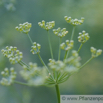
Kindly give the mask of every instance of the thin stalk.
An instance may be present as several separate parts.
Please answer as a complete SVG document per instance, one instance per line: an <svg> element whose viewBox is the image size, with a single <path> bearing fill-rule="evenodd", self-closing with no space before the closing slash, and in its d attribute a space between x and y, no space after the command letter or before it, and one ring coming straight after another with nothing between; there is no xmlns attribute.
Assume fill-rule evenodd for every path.
<svg viewBox="0 0 103 103"><path fill-rule="evenodd" d="M24 65L20 62L17 62L22 66Z"/></svg>
<svg viewBox="0 0 103 103"><path fill-rule="evenodd" d="M73 26L72 35L71 36L71 40L73 40L74 33L75 29L75 26Z"/></svg>
<svg viewBox="0 0 103 103"><path fill-rule="evenodd" d="M81 43L80 48L79 46L78 53L79 53L83 45L83 43Z"/></svg>
<svg viewBox="0 0 103 103"><path fill-rule="evenodd" d="M60 93L58 84L55 85L57 97L58 101L58 103L60 103Z"/></svg>
<svg viewBox="0 0 103 103"><path fill-rule="evenodd" d="M70 51L70 50L67 51L66 60L68 58Z"/></svg>
<svg viewBox="0 0 103 103"><path fill-rule="evenodd" d="M58 56L58 60L60 60L60 58L61 50L60 45L62 41L62 38L60 36L59 41L59 51Z"/></svg>
<svg viewBox="0 0 103 103"><path fill-rule="evenodd" d="M49 73L49 70L42 59L39 53L37 53L39 58L41 62L46 68ZM29 37L29 33L28 35L29 39L32 45L33 45L33 42L30 36Z"/></svg>
<svg viewBox="0 0 103 103"><path fill-rule="evenodd" d="M67 51L66 51L64 56L64 60L65 60L67 55Z"/></svg>
<svg viewBox="0 0 103 103"><path fill-rule="evenodd" d="M25 66L23 65L27 66L28 71L29 70L29 66L26 65L26 63L25 65L23 61L19 61L21 62L17 62L22 66Z"/></svg>
<svg viewBox="0 0 103 103"><path fill-rule="evenodd" d="M29 86L27 83L23 83L18 81L14 81L14 83L22 85Z"/></svg>
<svg viewBox="0 0 103 103"><path fill-rule="evenodd" d="M50 40L50 36L49 31L47 31L48 33L48 39L50 50L52 59L53 59L53 55L52 48Z"/></svg>
<svg viewBox="0 0 103 103"><path fill-rule="evenodd" d="M33 42L29 34L27 34L30 41L33 46Z"/></svg>
<svg viewBox="0 0 103 103"><path fill-rule="evenodd" d="M29 66L25 63L22 61L20 62L29 68Z"/></svg>
<svg viewBox="0 0 103 103"><path fill-rule="evenodd" d="M44 62L41 57L39 53L37 53L38 56L41 62L46 68L49 73L49 70Z"/></svg>
<svg viewBox="0 0 103 103"><path fill-rule="evenodd" d="M71 40L73 40L74 33L75 29L75 26L73 26L72 35L71 36ZM67 58L69 54L69 52L68 50L66 57Z"/></svg>
<svg viewBox="0 0 103 103"><path fill-rule="evenodd" d="M93 58L92 56L88 61L83 64L79 69L83 68L84 66L90 62Z"/></svg>

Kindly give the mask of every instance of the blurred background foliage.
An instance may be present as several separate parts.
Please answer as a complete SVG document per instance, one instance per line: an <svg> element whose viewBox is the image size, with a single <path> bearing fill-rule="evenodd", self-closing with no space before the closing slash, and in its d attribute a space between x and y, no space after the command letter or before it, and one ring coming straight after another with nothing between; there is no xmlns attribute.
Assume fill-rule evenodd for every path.
<svg viewBox="0 0 103 103"><path fill-rule="evenodd" d="M103 0L17 0L13 3L13 0L11 0L8 2L5 0L0 0L0 50L6 46L17 46L19 50L23 52L24 56L24 61L27 63L31 61L36 63L37 61L38 65L42 66L37 56L30 53L30 46L31 46L30 42L25 34L22 34L16 31L15 28L17 26L21 23L23 23L27 21L31 23L32 23L32 27L30 33L29 33L33 41L40 43L42 46L41 51L40 53L45 62L48 63L48 59L50 58L49 45L48 46L47 32L38 26L38 22L41 22L42 20L49 21L54 21L56 22L55 29L59 27L63 28L66 27L69 32L63 39L63 41L70 38L73 26L67 24L65 20L64 21L64 16L71 16L72 18L76 18L81 19L79 18L84 17L85 19L84 23L81 25L76 27L75 36L74 41L75 39L75 45L74 49L76 49L77 50L80 44L77 40L78 34L80 31L85 30L88 34L89 32L90 37L89 41L83 45L83 47L80 52L81 60L82 63L89 59L91 55L90 51L90 47L93 46L98 49L103 49ZM93 60L79 72L71 76L68 81L60 85L60 90L62 95L70 94L82 94L86 95L93 94L91 95L99 94L99 95L103 94L103 63L102 65L103 59L103 55L99 56L101 57L96 58ZM28 87L15 84L13 85L8 87L2 86L0 84L0 103L47 103L45 102L52 103L56 103L56 94L54 86L50 88L46 87ZM14 65L9 64L7 57L6 59L0 52L0 72L6 67L15 67L15 68L18 73L18 76L16 80L26 82L20 78L19 71L19 70L23 69L18 64ZM51 40L53 48L55 59L57 59L58 53L58 41L59 43L58 37L55 36L51 30L50 32L51 36ZM9 3L12 3L13 8L10 7L12 6L7 7ZM62 53L61 58L63 58L64 54L63 50ZM1 79L1 74L0 77Z"/></svg>

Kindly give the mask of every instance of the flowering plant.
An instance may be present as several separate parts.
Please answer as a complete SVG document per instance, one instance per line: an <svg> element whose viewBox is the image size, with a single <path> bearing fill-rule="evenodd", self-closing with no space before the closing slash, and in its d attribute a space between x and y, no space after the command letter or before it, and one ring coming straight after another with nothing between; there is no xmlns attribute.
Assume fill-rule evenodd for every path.
<svg viewBox="0 0 103 103"><path fill-rule="evenodd" d="M23 60L22 62L23 54L23 53L18 50L17 51L17 47L7 46L6 45L6 49L3 49L1 50L4 56L8 58L11 64L15 64L17 63L21 65L23 69L20 72L20 73L23 78L23 79L27 81L27 83L20 82L15 80L16 78L16 74L17 74L14 68L10 68L10 72L8 68L5 68L4 71L0 72L3 77L0 82L0 84L8 86L14 83L17 83L22 85L33 86L39 86L43 85L48 86L55 86L57 95L58 103L60 103L60 97L59 84L64 82L73 74L77 72L82 68L94 58L99 56L100 54L101 56L102 51L103 50L99 49L98 50L93 47L90 48L91 54L91 58L84 63L81 66L79 53L84 43L88 41L90 38L89 34L84 31L80 32L78 37L78 41L81 43L79 49L77 50L73 50L74 43L75 43L73 39L74 35L74 32L77 25L81 25L84 21L84 19L82 16L81 20L75 19L71 19L71 17L64 16L66 17L64 17L66 21L66 22L71 24L72 26L73 24L73 29L71 37L71 39L64 42L62 42L62 38L68 34L68 32L65 27L61 29L60 27L56 29L53 29L53 33L57 36L58 36L60 41L59 45L58 60L55 60L53 54L52 46L51 44L49 30L51 30L55 25L55 21L53 21L45 23L44 19L43 21L38 23L39 26L47 31L48 35L48 40L50 49L51 57L49 60L49 63L46 65L43 60L40 54L41 45L39 43L33 42L29 34L30 30L30 29L32 26L32 24L27 22L22 24L19 24L19 26L15 27L16 30L23 33L27 35L30 40L31 44L31 48L30 52L34 55L38 55L38 56L40 60L43 65L43 67L39 67L36 63L29 62L27 65ZM63 60L61 60L61 50L64 50L65 52Z"/></svg>

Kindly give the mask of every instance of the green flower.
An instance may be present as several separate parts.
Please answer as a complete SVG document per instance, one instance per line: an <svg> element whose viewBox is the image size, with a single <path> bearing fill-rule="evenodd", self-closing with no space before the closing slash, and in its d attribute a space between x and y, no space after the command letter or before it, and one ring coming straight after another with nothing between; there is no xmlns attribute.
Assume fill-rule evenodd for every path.
<svg viewBox="0 0 103 103"><path fill-rule="evenodd" d="M79 33L78 41L82 43L84 43L88 41L90 37L89 34L84 31L81 32L83 33Z"/></svg>
<svg viewBox="0 0 103 103"><path fill-rule="evenodd" d="M97 50L96 48L92 47L90 48L92 55L93 58L97 57L102 54L102 50L100 49Z"/></svg>
<svg viewBox="0 0 103 103"><path fill-rule="evenodd" d="M70 40L66 40L66 43L64 43L60 44L61 49L62 49L66 51L67 51L73 48L74 42L73 40L68 41Z"/></svg>
<svg viewBox="0 0 103 103"><path fill-rule="evenodd" d="M84 18L82 17L81 16L81 20L75 19L71 19L71 17L68 17L66 16L64 17L67 23L69 23L74 26L79 25L80 25L84 22Z"/></svg>
<svg viewBox="0 0 103 103"><path fill-rule="evenodd" d="M22 60L23 56L22 51L21 53L18 49L17 51L17 47L15 47L9 46L11 47L7 46L6 45L6 49L3 49L1 50L4 56L8 58L12 65L13 64L20 62Z"/></svg>
<svg viewBox="0 0 103 103"><path fill-rule="evenodd" d="M19 26L15 27L16 30L26 34L28 34L28 32L29 32L32 25L31 23L26 22L22 24L19 24Z"/></svg>
<svg viewBox="0 0 103 103"><path fill-rule="evenodd" d="M3 77L1 81L0 80L0 84L8 86L12 84L16 77L16 71L15 73L14 68L10 68L10 73L7 67L6 69L5 67L4 71L1 72L1 74Z"/></svg>
<svg viewBox="0 0 103 103"><path fill-rule="evenodd" d="M45 68L46 67L38 67L36 63L31 63L30 61L29 66L29 71L27 67L28 66L23 66L23 70L20 71L21 76L26 80L27 80L28 84L32 86L35 86L44 85L45 83L46 76L47 72Z"/></svg>
<svg viewBox="0 0 103 103"><path fill-rule="evenodd" d="M42 28L48 31L48 30L52 29L55 25L55 21L53 21L45 23L45 21L43 19L42 22L38 22L38 25Z"/></svg>
<svg viewBox="0 0 103 103"><path fill-rule="evenodd" d="M62 28L57 28L59 29L53 29L54 34L59 37L63 37L69 32L65 30L67 29L66 28L60 29Z"/></svg>

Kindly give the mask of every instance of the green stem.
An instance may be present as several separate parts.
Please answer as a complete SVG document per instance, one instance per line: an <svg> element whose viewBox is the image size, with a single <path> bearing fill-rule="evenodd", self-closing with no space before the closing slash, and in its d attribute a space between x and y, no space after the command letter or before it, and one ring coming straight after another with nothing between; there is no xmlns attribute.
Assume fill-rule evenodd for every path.
<svg viewBox="0 0 103 103"><path fill-rule="evenodd" d="M20 62L17 62L22 66L24 65Z"/></svg>
<svg viewBox="0 0 103 103"><path fill-rule="evenodd" d="M49 73L49 70L44 62L41 57L39 53L37 53L38 56L41 62L46 68Z"/></svg>
<svg viewBox="0 0 103 103"><path fill-rule="evenodd" d="M33 45L33 42L29 34L27 34L32 45Z"/></svg>
<svg viewBox="0 0 103 103"><path fill-rule="evenodd" d="M48 33L48 38L50 50L52 59L53 59L53 55L52 48L50 40L50 36L49 31L47 31Z"/></svg>
<svg viewBox="0 0 103 103"><path fill-rule="evenodd" d="M29 68L29 66L25 63L22 61L20 62Z"/></svg>
<svg viewBox="0 0 103 103"><path fill-rule="evenodd" d="M61 50L60 45L62 41L62 38L60 36L59 41L59 49L58 60L60 60L60 58Z"/></svg>
<svg viewBox="0 0 103 103"><path fill-rule="evenodd" d="M23 65L27 66L28 71L29 69L29 65L28 67L26 63L25 65L23 61L19 61L21 62L17 62L22 66L25 66Z"/></svg>
<svg viewBox="0 0 103 103"><path fill-rule="evenodd" d="M71 36L71 40L73 40L74 33L75 29L75 26L73 26L72 35Z"/></svg>
<svg viewBox="0 0 103 103"><path fill-rule="evenodd" d="M79 53L83 45L83 43L81 43L80 48L79 46L78 53Z"/></svg>
<svg viewBox="0 0 103 103"><path fill-rule="evenodd" d="M23 83L18 81L14 81L14 83L22 85L29 86L27 83Z"/></svg>
<svg viewBox="0 0 103 103"><path fill-rule="evenodd" d="M66 58L68 58L70 50L68 50L67 53Z"/></svg>
<svg viewBox="0 0 103 103"><path fill-rule="evenodd" d="M41 62L46 68L49 73L49 70L42 59L39 53L37 53L39 58ZM29 33L28 36L32 45L33 45L33 42L30 36L29 37Z"/></svg>
<svg viewBox="0 0 103 103"><path fill-rule="evenodd" d="M75 29L75 26L73 26L72 35L71 36L71 40L73 40L74 33ZM68 50L66 57L67 58L69 54L69 52Z"/></svg>
<svg viewBox="0 0 103 103"><path fill-rule="evenodd" d="M58 101L58 103L60 103L60 93L58 84L55 85L57 97Z"/></svg>
<svg viewBox="0 0 103 103"><path fill-rule="evenodd" d="M67 54L67 50L65 53L64 59L65 61Z"/></svg>
<svg viewBox="0 0 103 103"><path fill-rule="evenodd" d="M93 58L92 56L88 61L83 64L79 69L83 68L84 66L90 62Z"/></svg>

